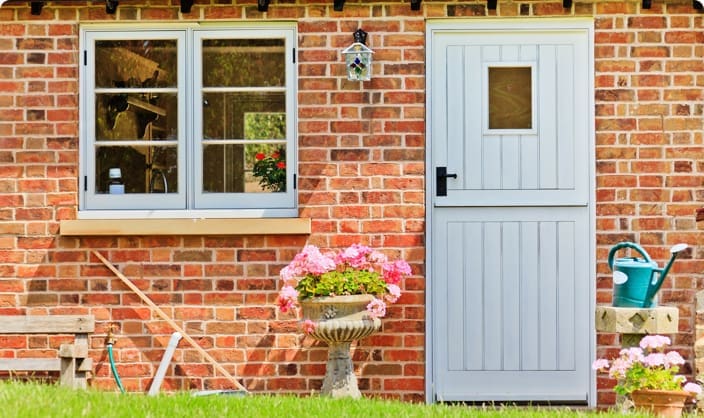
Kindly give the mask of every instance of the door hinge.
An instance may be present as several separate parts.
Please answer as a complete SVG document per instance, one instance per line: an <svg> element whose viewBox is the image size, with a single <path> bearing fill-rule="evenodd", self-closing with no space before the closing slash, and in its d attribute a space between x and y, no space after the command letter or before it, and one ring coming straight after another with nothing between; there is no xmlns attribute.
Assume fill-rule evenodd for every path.
<svg viewBox="0 0 704 418"><path fill-rule="evenodd" d="M293 187L295 191L297 188L297 174L294 173L293 178Z"/></svg>
<svg viewBox="0 0 704 418"><path fill-rule="evenodd" d="M84 176L84 191L88 191L87 182L87 176Z"/></svg>
<svg viewBox="0 0 704 418"><path fill-rule="evenodd" d="M84 50L84 55L83 53L84 59L84 66L87 66L87 50Z"/></svg>
<svg viewBox="0 0 704 418"><path fill-rule="evenodd" d="M294 65L296 62L296 48L294 48L296 47L292 48L293 52L292 57Z"/></svg>

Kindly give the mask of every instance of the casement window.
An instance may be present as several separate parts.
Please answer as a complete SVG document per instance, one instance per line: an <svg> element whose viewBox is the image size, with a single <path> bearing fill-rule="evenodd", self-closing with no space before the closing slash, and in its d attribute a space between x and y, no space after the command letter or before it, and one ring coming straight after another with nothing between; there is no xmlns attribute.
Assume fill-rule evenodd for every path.
<svg viewBox="0 0 704 418"><path fill-rule="evenodd" d="M270 24L217 27L204 26L160 26L156 29L83 27L81 33L81 76L80 217L255 217L296 215L295 179L296 156L295 65L294 52L295 24Z"/></svg>

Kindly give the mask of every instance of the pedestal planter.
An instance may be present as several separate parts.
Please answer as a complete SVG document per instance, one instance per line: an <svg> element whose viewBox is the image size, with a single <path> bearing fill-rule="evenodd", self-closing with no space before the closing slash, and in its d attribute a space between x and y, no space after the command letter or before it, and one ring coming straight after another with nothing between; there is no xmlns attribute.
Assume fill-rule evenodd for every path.
<svg viewBox="0 0 704 418"><path fill-rule="evenodd" d="M686 401L690 394L685 391L653 390L639 390L631 393L631 398L637 409L646 412L663 417L667 417L680 418Z"/></svg>
<svg viewBox="0 0 704 418"><path fill-rule="evenodd" d="M371 295L351 295L347 296L338 296L314 298L300 301L304 319L314 321L317 325L309 335L318 340L327 342L329 346L327 367L321 393L335 398L346 397L358 398L362 396L359 390L350 355L350 346L353 341L367 337L380 329L381 321L377 318L372 318L366 310L366 306L375 298Z"/></svg>

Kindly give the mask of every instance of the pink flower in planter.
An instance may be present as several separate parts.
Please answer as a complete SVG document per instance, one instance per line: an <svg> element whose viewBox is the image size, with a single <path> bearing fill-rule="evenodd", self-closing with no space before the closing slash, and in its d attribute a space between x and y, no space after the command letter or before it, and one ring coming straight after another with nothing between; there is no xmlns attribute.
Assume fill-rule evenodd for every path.
<svg viewBox="0 0 704 418"><path fill-rule="evenodd" d="M294 308L297 302L298 298L298 291L290 286L284 286L281 290L278 297L277 301L279 308L281 312L285 313Z"/></svg>
<svg viewBox="0 0 704 418"><path fill-rule="evenodd" d="M369 294L377 299L367 306L370 316L383 317L386 313L386 303L396 303L401 295L400 282L412 272L408 263L402 260L391 262L384 253L361 244L353 244L348 247L337 251L322 251L314 245L306 245L300 253L296 254L291 262L280 271L280 276L283 281L283 286L278 301L279 306L284 313L303 300L319 297ZM294 297L291 288L298 292Z"/></svg>
<svg viewBox="0 0 704 418"><path fill-rule="evenodd" d="M403 260L397 260L393 262L388 262L384 264L382 268L384 280L390 284L399 284L403 277L411 274L411 269L407 262Z"/></svg>
<svg viewBox="0 0 704 418"><path fill-rule="evenodd" d="M317 324L313 321L309 319L308 319L303 322L303 326L302 327L305 334L310 334L315 331L316 327L317 329Z"/></svg>
<svg viewBox="0 0 704 418"><path fill-rule="evenodd" d="M641 339L639 346L643 349L659 350L672 343L669 337L661 335L647 335Z"/></svg>
<svg viewBox="0 0 704 418"><path fill-rule="evenodd" d="M596 359L592 364L592 369L601 371L606 370L609 368L609 361L606 359Z"/></svg>
<svg viewBox="0 0 704 418"><path fill-rule="evenodd" d="M347 264L353 268L358 269L369 268L369 262L366 257L374 251L371 248L360 244L353 244L339 253L335 260L337 264Z"/></svg>
<svg viewBox="0 0 704 418"><path fill-rule="evenodd" d="M691 382L689 382L684 385L683 389L688 392L698 395L702 393L702 391L701 386L695 383Z"/></svg>
<svg viewBox="0 0 704 418"><path fill-rule="evenodd" d="M394 303L399 299L401 295L401 291L399 286L395 284L388 284L387 287L389 293L384 296L387 301L391 303Z"/></svg>
<svg viewBox="0 0 704 418"><path fill-rule="evenodd" d="M373 299L367 306L367 310L372 317L379 318L386 316L386 304L382 300L378 299Z"/></svg>
<svg viewBox="0 0 704 418"><path fill-rule="evenodd" d="M664 360L664 364L666 368L672 367L674 365L681 365L685 364L685 360L684 359L678 352L674 351L669 351L665 356Z"/></svg>

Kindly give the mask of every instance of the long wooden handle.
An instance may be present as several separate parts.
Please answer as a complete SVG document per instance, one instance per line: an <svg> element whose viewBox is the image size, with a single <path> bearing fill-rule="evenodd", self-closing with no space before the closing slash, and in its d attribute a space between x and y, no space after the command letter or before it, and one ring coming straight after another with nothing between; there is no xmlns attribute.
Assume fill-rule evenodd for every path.
<svg viewBox="0 0 704 418"><path fill-rule="evenodd" d="M211 356L177 324L160 308L147 296L138 288L112 264L99 253L93 249L92 253L119 278L163 319L176 331L180 333L187 342L203 355L217 370L234 383L236 387L248 393L246 388L241 384Z"/></svg>

